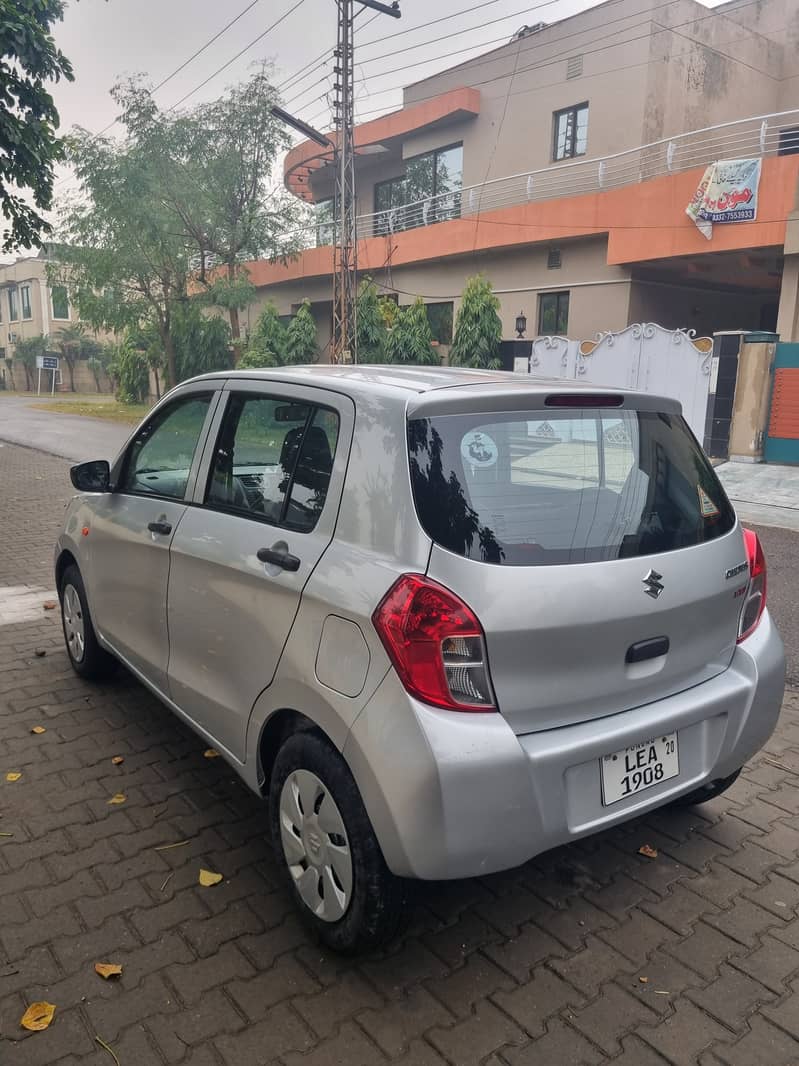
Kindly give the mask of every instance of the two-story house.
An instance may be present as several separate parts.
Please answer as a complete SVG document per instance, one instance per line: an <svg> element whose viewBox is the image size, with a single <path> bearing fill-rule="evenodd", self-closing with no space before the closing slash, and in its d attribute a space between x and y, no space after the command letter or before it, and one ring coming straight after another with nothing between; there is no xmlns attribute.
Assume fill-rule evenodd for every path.
<svg viewBox="0 0 799 1066"><path fill-rule="evenodd" d="M438 340L447 345L465 278L481 270L490 278L500 299L505 337L513 337L515 316L524 311L529 335L562 333L582 339L641 320L708 333L722 329L776 328L783 273L795 290L797 274L791 254L786 267L786 229L795 204L799 153L799 11L794 0L736 0L711 9L695 0L611 0L560 22L525 27L506 44L405 88L402 109L361 122L355 129L359 270L404 304L423 296ZM259 261L247 265L259 296L249 313L251 322L267 298L284 314L310 299L323 347L330 338L333 174L330 151L310 141L295 146L284 159L286 187L315 208L317 221L300 256L286 265ZM715 227L709 241L684 213L706 167L718 159L763 156L757 219ZM783 293L784 322L795 294Z"/></svg>
<svg viewBox="0 0 799 1066"><path fill-rule="evenodd" d="M19 341L43 334L52 336L76 321L77 316L70 303L68 292L65 286L49 284L47 276L47 259L45 253L41 253L17 258L13 263L0 263L0 360L14 359L16 345Z"/></svg>

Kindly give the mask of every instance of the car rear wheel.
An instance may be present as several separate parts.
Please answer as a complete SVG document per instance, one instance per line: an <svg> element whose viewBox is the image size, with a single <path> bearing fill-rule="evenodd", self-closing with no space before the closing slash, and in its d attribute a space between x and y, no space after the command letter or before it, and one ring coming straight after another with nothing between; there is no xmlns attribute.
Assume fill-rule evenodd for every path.
<svg viewBox="0 0 799 1066"><path fill-rule="evenodd" d="M735 782L739 776L742 768L738 768L732 775L709 782L692 792L673 801L672 805L681 807L698 805L716 798L728 790Z"/></svg>
<svg viewBox="0 0 799 1066"><path fill-rule="evenodd" d="M342 757L325 739L313 732L299 732L288 738L278 753L273 770L270 789L270 818L274 849L291 892L306 923L323 943L337 951L350 954L375 947L392 939L400 929L407 910L407 884L389 872L351 772Z"/></svg>
<svg viewBox="0 0 799 1066"><path fill-rule="evenodd" d="M82 579L78 566L70 565L63 574L59 590L63 631L67 653L73 668L78 675L87 680L99 680L109 677L116 668L116 660L99 646L93 626Z"/></svg>

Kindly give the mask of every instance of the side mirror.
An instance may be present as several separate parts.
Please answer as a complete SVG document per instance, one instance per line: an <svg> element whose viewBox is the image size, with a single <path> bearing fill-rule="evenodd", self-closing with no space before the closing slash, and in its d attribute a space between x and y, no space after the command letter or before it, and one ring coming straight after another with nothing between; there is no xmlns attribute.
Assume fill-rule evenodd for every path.
<svg viewBox="0 0 799 1066"><path fill-rule="evenodd" d="M110 466L107 460L96 460L78 464L70 468L70 477L73 485L79 492L93 492L100 493L110 491Z"/></svg>

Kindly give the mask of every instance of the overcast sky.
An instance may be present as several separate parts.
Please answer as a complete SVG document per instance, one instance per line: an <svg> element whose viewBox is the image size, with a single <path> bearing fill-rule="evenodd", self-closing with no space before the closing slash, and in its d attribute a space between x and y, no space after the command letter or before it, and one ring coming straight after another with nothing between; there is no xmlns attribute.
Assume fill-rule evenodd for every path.
<svg viewBox="0 0 799 1066"><path fill-rule="evenodd" d="M109 91L118 77L144 72L156 86L249 5L251 0L135 0L68 0L65 19L54 28L55 40L74 65L75 82L56 85L54 93L64 131L76 124L98 133L116 117ZM401 105L401 86L461 61L509 38L520 26L540 21L552 22L593 5L592 0L542 0L525 4L524 0L401 0L402 17L398 20L366 10L358 16L356 46L358 110L362 113L392 109ZM283 97L293 114L324 127L329 116L324 95L330 90L332 59L328 58L335 44L336 0L300 0L298 7L257 43L248 47L254 39L293 7L299 0L257 0L241 18L154 95L161 107L170 107L192 92L185 105L216 97L227 85L245 78L255 64L265 59L274 63L276 82L282 85L314 59L318 61L295 86L288 88ZM196 87L244 48L242 55L195 93ZM327 52L322 69L317 69L322 52ZM452 33L447 41L426 42ZM400 33L383 43L382 36ZM72 183L62 182L58 192Z"/></svg>
<svg viewBox="0 0 799 1066"><path fill-rule="evenodd" d="M336 0L124 0L67 0L65 19L54 27L56 42L74 66L75 82L61 82L52 89L64 133L77 124L97 134L114 121L116 113L109 91L119 78L143 72L153 87L168 79L154 96L163 109L179 104L186 96L185 106L215 98L226 86L246 78L256 65L265 60L274 64L277 86L287 85L282 98L291 112L321 128L330 128L329 98L336 29ZM358 16L356 42L356 117L365 119L402 105L401 87L507 41L521 26L541 21L551 23L595 5L595 0L441 0L401 0L401 20L363 9ZM57 171L56 199L75 190L75 179L63 167ZM292 79L310 63L310 69L292 84ZM214 72L232 60L223 72ZM240 16L228 30L223 27ZM719 0L704 0L709 7Z"/></svg>

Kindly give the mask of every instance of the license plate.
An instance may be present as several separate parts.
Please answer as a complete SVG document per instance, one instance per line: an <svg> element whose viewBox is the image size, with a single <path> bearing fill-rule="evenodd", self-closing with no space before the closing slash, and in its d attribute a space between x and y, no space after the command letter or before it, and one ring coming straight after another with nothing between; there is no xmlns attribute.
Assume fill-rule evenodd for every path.
<svg viewBox="0 0 799 1066"><path fill-rule="evenodd" d="M604 756L600 761L603 805L609 805L654 786L679 774L679 766L677 732L660 736Z"/></svg>

